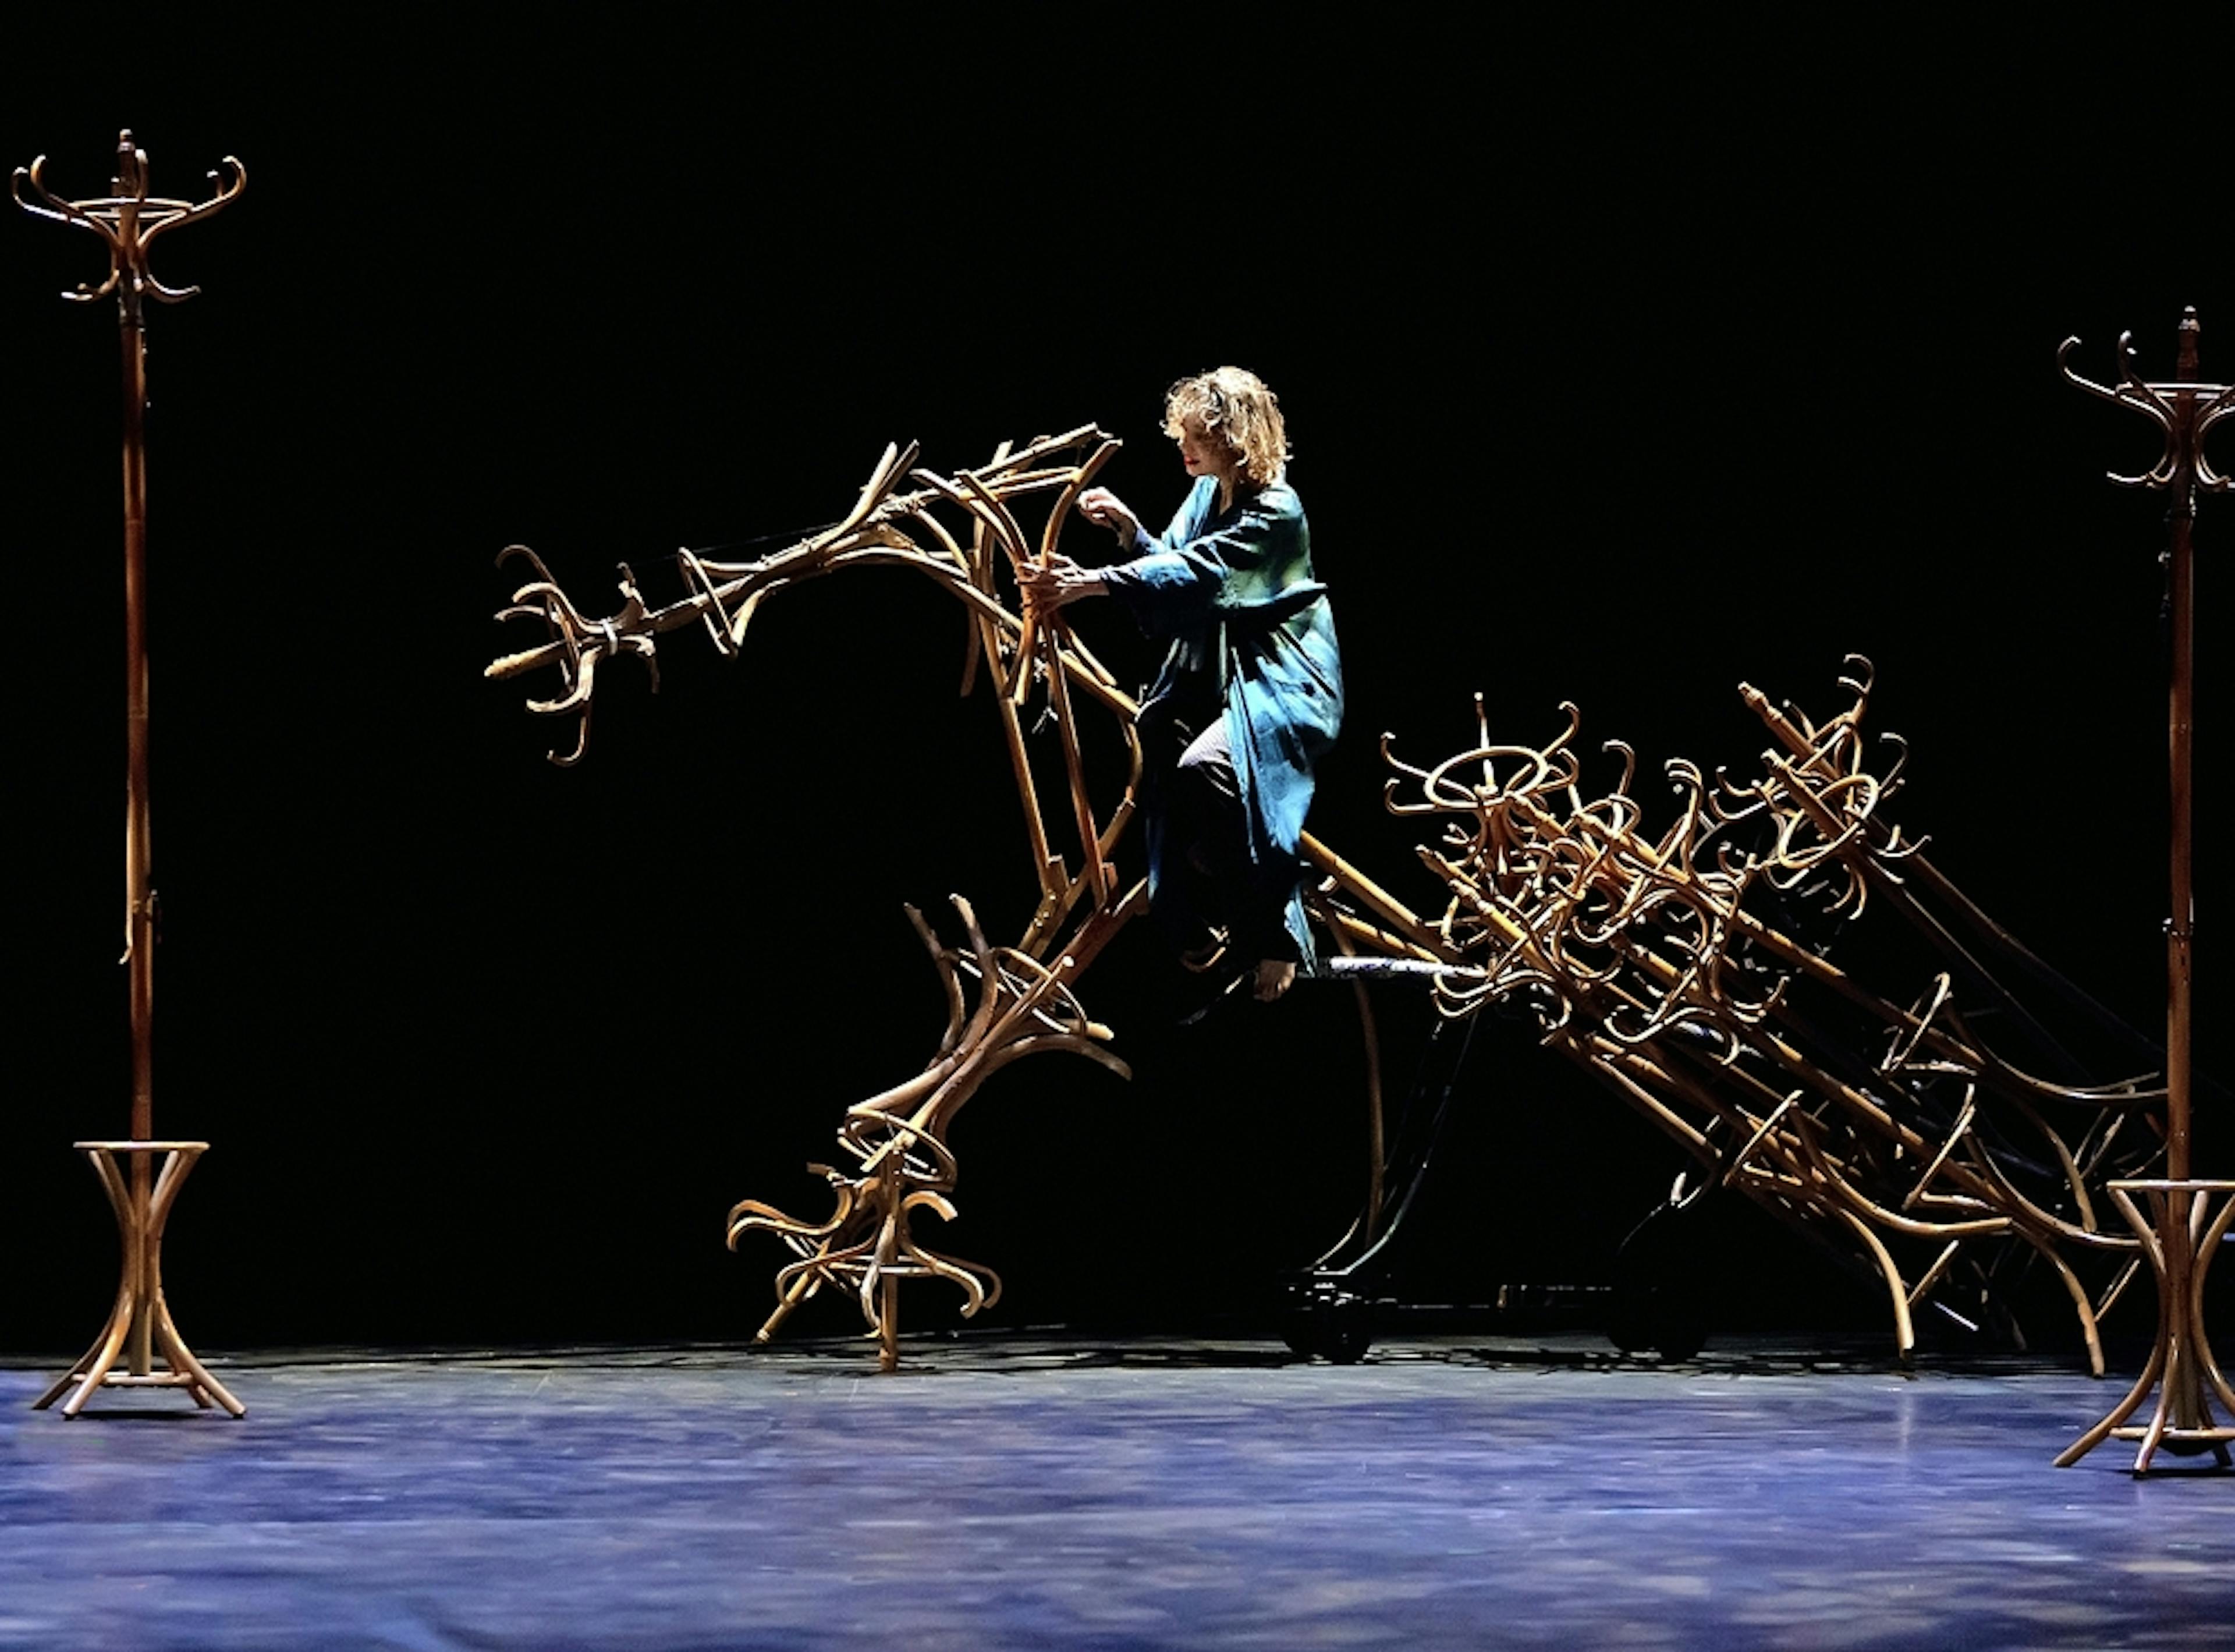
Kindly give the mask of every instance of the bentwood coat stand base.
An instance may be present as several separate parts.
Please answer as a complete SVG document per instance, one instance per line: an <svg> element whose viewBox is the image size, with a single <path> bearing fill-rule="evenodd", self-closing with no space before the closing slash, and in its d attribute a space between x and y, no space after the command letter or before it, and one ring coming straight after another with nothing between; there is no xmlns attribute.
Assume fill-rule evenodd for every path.
<svg viewBox="0 0 2235 1652"><path fill-rule="evenodd" d="M2109 1437L2140 1443L2133 1472L2138 1478L2149 1472L2153 1458L2160 1448L2180 1458L2210 1453L2219 1469L2230 1467L2229 1442L2235 1441L2235 1390L2215 1361L2204 1328L2204 1284L2213 1255L2228 1239L2235 1217L2235 1181L2159 1179L2110 1182L2108 1192L2141 1240L2157 1279L2160 1318L2155 1345L2140 1380L2117 1407L2056 1459L2056 1466L2070 1466ZM2153 1386L2158 1389L2158 1404L2148 1424L2127 1425ZM2214 1394L2230 1413L2228 1426L2216 1422L2211 1406ZM2152 1203L2152 1217L2145 1217L2132 1198L2139 1191Z"/></svg>
<svg viewBox="0 0 2235 1652"><path fill-rule="evenodd" d="M107 1194L120 1226L123 1255L120 1286L115 1306L100 1337L75 1367L33 1404L43 1410L69 1393L61 1412L65 1418L77 1417L95 1391L103 1386L183 1388L200 1408L221 1407L238 1419L246 1408L200 1363L180 1338L168 1312L161 1286L159 1254L167 1220L187 1175L209 1144L197 1142L114 1141L74 1143L87 1157ZM159 1351L169 1370L159 1373L152 1367ZM119 1168L119 1155L132 1160L132 1174ZM150 1156L161 1155L155 1174L148 1175Z"/></svg>

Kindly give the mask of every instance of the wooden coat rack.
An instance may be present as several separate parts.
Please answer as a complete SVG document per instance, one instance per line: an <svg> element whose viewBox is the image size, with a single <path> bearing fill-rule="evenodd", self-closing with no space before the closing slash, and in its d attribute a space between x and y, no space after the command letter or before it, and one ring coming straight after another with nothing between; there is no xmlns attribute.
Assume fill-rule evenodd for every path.
<svg viewBox="0 0 2235 1652"><path fill-rule="evenodd" d="M2192 1173L2192 1076L2193 573L2192 524L2199 495L2228 491L2231 479L2214 471L2204 452L2205 436L2219 420L2235 413L2235 384L2208 384L2199 379L2200 326L2192 306L2181 322L2173 380L2146 382L2136 374L2131 331L2120 337L2118 386L2100 385L2073 371L2066 358L2081 340L2068 337L2058 352L2058 365L2068 381L2098 397L2143 414L2160 428L2165 444L2157 464L2138 475L2108 475L2119 485L2165 490L2169 495L2168 604L2172 654L2169 708L2171 833L2165 1177L2110 1183L2110 1190L2122 1214L2141 1238L2157 1282L2160 1313L2153 1349L2139 1380L2115 1408L2056 1459L2057 1466L2072 1465L2108 1437L2140 1442L2133 1472L2144 1476L2159 1448L2184 1458L2209 1452L2221 1469L2228 1468L2235 1427L2215 1420L2210 1400L2214 1393L2235 1425L2235 1389L2216 1363L2204 1330L2204 1287L2211 1262L2235 1221L2235 1181L2195 1179ZM2154 1386L2159 1400L2147 1424L2127 1423ZM2133 1200L2138 1192L2153 1207L2147 1218Z"/></svg>
<svg viewBox="0 0 2235 1652"><path fill-rule="evenodd" d="M120 134L116 171L108 195L76 201L59 198L44 183L44 155L13 173L10 189L18 206L36 216L88 231L102 239L110 265L104 282L62 294L69 302L92 303L114 293L119 305L123 402L122 473L125 558L128 770L127 778L125 964L128 971L133 1083L129 1140L79 1142L108 1196L120 1226L123 1258L118 1296L102 1334L73 1368L34 1403L43 1409L69 1392L62 1414L74 1418L101 1386L180 1386L201 1406L220 1406L238 1418L246 1409L192 1356L172 1321L161 1287L160 1246L167 1216L187 1176L208 1144L154 1141L152 1118L153 967L160 908L151 871L146 571L146 300L177 304L200 289L167 287L148 269L148 250L158 235L219 212L245 189L245 169L230 155L209 175L214 193L199 203L149 195L147 157L127 130ZM164 1374L152 1370L158 1350L171 1368Z"/></svg>

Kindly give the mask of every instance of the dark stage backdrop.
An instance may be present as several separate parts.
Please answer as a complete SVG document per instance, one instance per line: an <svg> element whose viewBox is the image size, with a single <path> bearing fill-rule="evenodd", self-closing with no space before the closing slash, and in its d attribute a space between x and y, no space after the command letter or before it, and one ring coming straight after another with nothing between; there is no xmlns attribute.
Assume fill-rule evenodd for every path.
<svg viewBox="0 0 2235 1652"><path fill-rule="evenodd" d="M678 633L656 698L628 667L610 671L587 762L562 773L517 686L485 684L507 541L532 543L579 600L606 606L618 560L670 593L668 554L832 520L893 438L951 469L1016 438L1099 420L1129 443L1108 480L1153 518L1183 484L1156 421L1166 383L1221 361L1255 367L1283 397L1353 707L1314 826L1399 891L1430 899L1404 823L1380 812L1380 731L1424 757L1467 740L1478 688L1500 736L1540 741L1576 699L1588 738L1743 768L1765 743L1734 685L1829 708L1845 652L1876 660L1874 722L1913 741L1912 783L1894 812L1994 914L2141 1025L2161 1014L2164 792L2161 502L2101 481L2153 456L2142 424L2060 384L2051 357L2068 331L2099 377L2123 326L2163 373L2181 304L2204 311L2207 372L2235 370L2228 223L2178 198L2211 151L2173 99L2143 128L2105 128L2110 58L2173 64L2173 43L1458 33L1354 17L1256 47L1128 12L1054 37L1039 13L872 22L401 38L392 19L298 39L154 38L123 69L69 79L63 41L8 59L0 162L48 154L59 187L95 193L129 122L173 193L232 150L251 170L242 202L160 247L159 269L207 293L152 320L159 1132L213 1141L172 1236L173 1298L199 1345L742 1336L765 1311L774 1248L724 1253L722 1214L747 1194L810 1210L842 1105L917 1070L938 1025L934 984L900 910L962 891L1013 933L1029 882L988 705L957 698L960 618L902 574L810 587L766 609L740 662ZM0 1347L65 1353L95 1328L114 1281L109 1218L69 1141L123 1131L127 1102L117 830L121 707L114 311L55 298L100 265L89 237L0 217L8 673L10 1047L0 1174ZM964 1116L955 1249L1007 1275L1006 1323L1239 1323L1347 1221L1360 1177L1356 1028L1325 991L1184 1032L1171 1026L1167 964L1144 925L1087 979L1135 1079L1052 1058L1006 1072ZM1680 1163L1640 1119L1504 1027L1473 1072L1418 1292L1480 1301L1506 1281L1592 1282ZM2227 731L2225 507L2200 528L2200 1054L2225 1072ZM1723 1322L1878 1322L1878 1302L1742 1212L1724 1233ZM1116 613L1078 620L1129 676L1151 663ZM2235 1169L2235 1118L2205 1116L2201 1166ZM1393 1000L1387 1033L1400 1078L1422 1018ZM954 1322L927 1287L909 1323Z"/></svg>

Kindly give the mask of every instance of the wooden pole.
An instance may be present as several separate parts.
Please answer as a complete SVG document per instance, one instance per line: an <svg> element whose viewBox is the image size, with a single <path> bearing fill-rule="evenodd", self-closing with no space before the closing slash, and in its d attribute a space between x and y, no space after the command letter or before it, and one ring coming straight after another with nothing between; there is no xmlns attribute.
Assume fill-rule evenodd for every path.
<svg viewBox="0 0 2235 1652"><path fill-rule="evenodd" d="M152 1098L153 1017L155 893L152 880L151 802L149 786L149 668L147 642L145 409L147 401L145 324L137 294L128 286L119 303L123 409L122 462L126 611L127 796L125 837L125 961L128 970L132 1073L129 1139L142 1143L153 1139ZM128 1353L130 1373L143 1377L152 1370L154 1313L142 1292L134 1307ZM145 1210L151 1199L152 1156L134 1152L128 1156L133 1206Z"/></svg>
<svg viewBox="0 0 2235 1652"><path fill-rule="evenodd" d="M152 1139L152 1036L154 889L152 882L151 806L149 790L149 669L147 639L146 562L146 468L144 417L147 397L144 319L135 294L128 294L120 307L123 402L122 482L125 568L127 705L126 941L133 1061L130 1139ZM135 1183L148 1175L147 1157L135 1154L133 1167Z"/></svg>
<svg viewBox="0 0 2235 1652"><path fill-rule="evenodd" d="M2199 322L2192 307L2180 323L2176 383L2192 388L2174 389L2176 442L2170 509L2169 593L2172 665L2169 694L2170 802L2170 915L2166 925L2168 983L2166 1069L2167 1092L2167 1179L2187 1180L2191 1173L2192 948L2193 923L2192 864L2193 522L2200 432L2196 428ZM2169 1213L2183 1201L2168 1201Z"/></svg>

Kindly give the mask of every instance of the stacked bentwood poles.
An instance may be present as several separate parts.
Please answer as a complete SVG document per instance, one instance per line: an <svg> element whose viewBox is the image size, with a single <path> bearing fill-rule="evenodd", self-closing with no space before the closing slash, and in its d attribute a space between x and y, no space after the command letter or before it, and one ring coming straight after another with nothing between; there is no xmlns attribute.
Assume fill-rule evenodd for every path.
<svg viewBox="0 0 2235 1652"><path fill-rule="evenodd" d="M157 894L152 877L147 619L146 303L180 303L200 291L163 285L148 270L148 250L159 235L217 213L241 194L246 170L230 155L209 176L214 193L198 202L151 196L147 159L127 130L120 134L116 171L108 196L71 200L56 196L44 181L45 156L14 171L10 187L19 206L36 216L88 231L102 239L110 259L106 279L61 296L86 304L114 294L119 307L123 410L122 470L126 605L127 754L125 965L128 970L133 1078L129 1139L76 1142L102 1183L119 1224L123 1258L118 1294L102 1334L70 1370L33 1404L44 1409L68 1393L62 1414L75 1418L101 1387L180 1387L201 1407L220 1406L238 1418L246 1409L195 1358L175 1328L162 1289L160 1262L163 1231L186 1178L209 1144L155 1139L153 1128L154 956L160 921ZM153 1368L159 1351L168 1370Z"/></svg>

